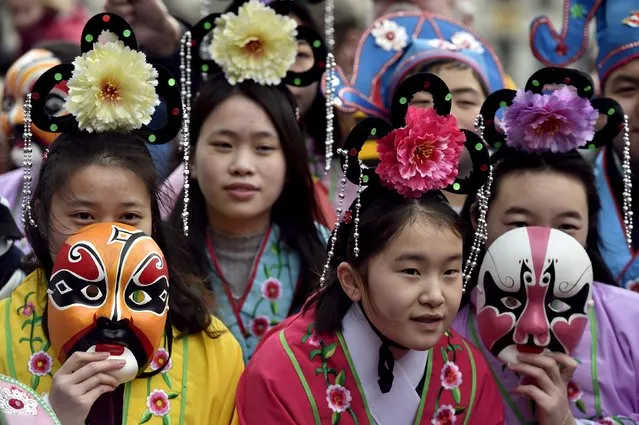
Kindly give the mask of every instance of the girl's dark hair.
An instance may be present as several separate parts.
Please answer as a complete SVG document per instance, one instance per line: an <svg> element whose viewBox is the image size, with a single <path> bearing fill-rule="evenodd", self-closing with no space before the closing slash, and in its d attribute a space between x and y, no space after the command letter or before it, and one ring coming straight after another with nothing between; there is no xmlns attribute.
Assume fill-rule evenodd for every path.
<svg viewBox="0 0 639 425"><path fill-rule="evenodd" d="M299 253L301 261L299 284L296 288L289 313L294 312L301 307L312 290L324 261L324 244L321 239L315 220L321 217L314 195L313 181L309 170L306 150L301 131L295 117L295 101L291 93L285 87L262 86L251 81L247 81L231 86L223 75L218 75L202 83L200 92L193 104L191 122L191 148L194 152L202 126L209 115L222 103L234 95L244 96L257 104L267 113L277 130L286 164L286 182L280 196L273 206L271 216L273 222L279 227L282 241L289 248ZM206 212L206 201L197 181L191 179L190 184L189 226L190 234L188 242L190 253L198 263L200 276L208 276L211 270L205 251L208 219ZM182 225L183 196L180 196L177 204L170 218L170 222L176 228Z"/></svg>
<svg viewBox="0 0 639 425"><path fill-rule="evenodd" d="M206 331L212 338L218 335L215 331L210 330L211 318L202 296L203 282L185 273L192 268L189 264L177 259L173 253L178 247L180 239L171 239L171 246L167 242L162 225L158 200L163 198L159 191L156 170L143 138L135 133L126 134L111 132L89 134L80 130L61 134L52 144L46 160L42 164L38 180L33 193L31 205L38 228L27 223L25 232L39 266L48 281L50 279L53 266L47 235L49 230L52 198L55 193L66 185L73 174L88 166L117 166L125 168L136 174L145 185L151 195L152 237L165 255L169 269L170 287L169 305L171 325L177 329L182 336ZM48 327L44 322L45 333Z"/></svg>
<svg viewBox="0 0 639 425"><path fill-rule="evenodd" d="M597 225L600 202L595 183L595 179L592 165L588 162L576 151L565 153L528 153L510 149L502 151L498 151L492 158L493 166L493 184L491 190L491 199L489 203L488 214L490 214L490 202L495 199L500 188L500 184L507 176L521 174L529 172L538 173L555 172L578 180L583 184L587 199L589 226L586 244L586 250L592 263L594 280L612 285L615 280L602 258L599 247L600 239ZM464 225L465 242L464 246L467 251L472 247L474 232L471 218L478 215L475 193L468 196L461 214ZM479 269L485 250L483 249L466 292L462 300L462 307L468 302L471 289L476 286ZM464 254L469 255L470 251Z"/></svg>
<svg viewBox="0 0 639 425"><path fill-rule="evenodd" d="M406 226L423 217L430 222L451 230L462 237L462 225L459 215L451 208L443 194L438 191L427 192L420 198L406 198L394 191L378 186L366 188L362 193L359 227L358 256L354 256L354 220L348 224L342 223L337 232L337 239L325 287L319 291L314 300L316 307L315 328L320 333L338 331L342 326L342 320L352 304L351 300L344 292L338 279L336 270L340 263L346 262L356 269L366 285L369 265L372 258L381 252ZM355 211L351 205L352 216L355 217Z"/></svg>

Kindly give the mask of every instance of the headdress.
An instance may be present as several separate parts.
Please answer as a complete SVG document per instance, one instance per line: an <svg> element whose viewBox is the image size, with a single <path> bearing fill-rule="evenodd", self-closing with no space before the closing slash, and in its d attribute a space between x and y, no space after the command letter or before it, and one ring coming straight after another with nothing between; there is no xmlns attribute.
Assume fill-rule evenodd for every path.
<svg viewBox="0 0 639 425"><path fill-rule="evenodd" d="M627 241L631 246L632 216L630 182L629 141L627 119L618 103L608 98L592 99L594 85L590 76L577 70L561 68L543 68L529 78L524 90L503 89L490 94L482 106L477 122L486 143L496 151L551 152L559 153L582 149L593 150L614 139L620 131L624 128L624 220L626 225ZM487 228L486 217L492 182L492 170L487 182L478 192L479 210L478 225L470 255L464 268L464 278L467 283L470 279L481 249L487 238ZM502 120L503 133L497 127L496 114L505 107ZM600 115L606 116L606 123L598 132L595 128ZM549 91L547 86L554 86L555 90Z"/></svg>
<svg viewBox="0 0 639 425"><path fill-rule="evenodd" d="M182 99L185 118L183 122L181 147L183 154L184 176L184 204L182 214L184 235L188 236L189 227L188 223L190 142L191 82L191 72L197 70L206 75L222 72L231 86L246 80L251 80L260 85L279 87L286 85L297 86L305 86L320 79L326 67L326 47L320 36L310 28L303 26L297 26L296 21L282 13L288 13L287 1L273 2L273 6L267 6L258 0L251 0L247 2L236 1L229 12L222 14L211 14L200 20L192 29L183 36L181 47L181 71ZM298 40L304 40L310 45L314 56L314 66L305 72L294 72L289 70L295 61ZM208 49L208 58L201 54Z"/></svg>
<svg viewBox="0 0 639 425"><path fill-rule="evenodd" d="M561 32L557 32L547 17L539 17L532 22L530 34L531 47L535 57L547 66L566 66L576 61L588 50L589 24L595 17L597 22L596 33L598 48L598 56L596 62L596 68L603 86L605 80L614 70L630 61L639 57L639 6L635 0L564 0L563 17Z"/></svg>
<svg viewBox="0 0 639 425"><path fill-rule="evenodd" d="M457 120L450 114L452 96L446 84L438 77L429 73L418 73L404 80L394 93L391 110L391 122L378 118L367 118L357 124L347 137L344 148L339 150L343 172L337 215L342 216L344 189L347 179L358 186L356 199L343 217L336 222L329 243L328 259L320 279L320 285L324 285L327 273L331 266L340 226L348 226L347 234L354 236L354 255L358 255L359 216L362 205L362 191L365 186L367 202L373 202L378 190L392 190L406 197L420 197L427 192L441 190L463 194L476 190L483 184L489 173L490 164L488 150L478 135L471 131L458 129ZM365 167L358 156L363 144L372 136L377 137L377 148L381 161L377 167ZM409 102L413 95L420 91L428 91L433 95L434 107L429 109L409 107ZM464 147L469 151L473 164L471 175L463 179L457 176L459 158Z"/></svg>
<svg viewBox="0 0 639 425"><path fill-rule="evenodd" d="M56 133L64 133L77 130L90 133L110 131L127 132L135 131L143 136L148 143L159 144L171 141L178 134L182 117L182 112L177 82L166 69L148 64L145 55L137 50L136 38L131 28L124 19L114 14L104 13L92 17L85 26L82 34L81 47L82 55L76 58L73 64L60 64L46 71L36 82L24 105L25 114L24 175L22 210L23 225L28 220L32 226L37 226L31 215L31 120L40 130ZM68 114L60 116L50 116L45 107L48 94L63 81L68 86L69 92L65 106ZM165 102L170 112L164 126L155 130L148 127L156 106L160 104L160 98Z"/></svg>

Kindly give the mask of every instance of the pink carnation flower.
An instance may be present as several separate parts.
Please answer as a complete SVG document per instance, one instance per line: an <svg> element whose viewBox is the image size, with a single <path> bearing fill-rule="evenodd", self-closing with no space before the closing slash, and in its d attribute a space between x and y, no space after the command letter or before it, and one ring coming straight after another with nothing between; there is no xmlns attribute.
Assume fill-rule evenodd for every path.
<svg viewBox="0 0 639 425"><path fill-rule="evenodd" d="M407 197L419 197L425 192L436 189L442 189L452 184L457 176L459 158L464 147L465 135L457 128L457 121L452 115L440 116L432 109L409 107L406 117L406 124L404 128L395 129L377 142L377 149L380 159L380 163L376 170L382 183Z"/></svg>
<svg viewBox="0 0 639 425"><path fill-rule="evenodd" d="M530 152L567 152L583 146L594 137L596 123L600 113L593 108L589 100L581 97L577 94L574 88L565 86L548 94L537 94L530 92L518 91L512 105L505 109L503 126L507 137L508 146L520 150Z"/></svg>

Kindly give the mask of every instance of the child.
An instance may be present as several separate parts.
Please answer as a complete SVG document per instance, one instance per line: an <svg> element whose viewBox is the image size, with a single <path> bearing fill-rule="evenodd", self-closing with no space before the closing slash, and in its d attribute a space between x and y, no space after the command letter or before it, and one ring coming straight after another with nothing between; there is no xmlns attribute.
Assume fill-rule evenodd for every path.
<svg viewBox="0 0 639 425"><path fill-rule="evenodd" d="M230 50L228 56L217 56L222 73L213 61L202 61L194 54L193 70L200 69L204 63L212 74L202 85L191 109L190 132L184 139L193 143L183 147L191 177L183 192L183 201L177 205L170 220L174 227L188 225L189 253L199 265L198 273L207 277L210 288L218 298L217 312L242 345L245 361L249 360L256 345L268 329L299 309L310 293L323 262L325 241L324 228L315 221L320 217L313 194L313 182L307 164L301 132L296 119L296 105L283 80L297 52L297 42L293 34L297 25L295 21L254 0L240 7L238 14L228 13L219 18L230 24L225 33L214 29L210 50L224 52L231 37L239 37L250 28L258 28L256 43L270 44L271 38L280 42L280 50L253 60L248 50ZM203 26L212 19L208 16L193 28L194 53L211 27ZM248 63L257 60L255 67L232 68L234 63ZM302 78L304 74L289 74L285 80Z"/></svg>
<svg viewBox="0 0 639 425"><path fill-rule="evenodd" d="M633 424L639 417L637 375L639 359L631 348L638 345L634 324L639 318L639 297L611 285L612 280L599 252L597 224L599 205L592 168L575 149L584 146L593 148L610 140L618 131L623 114L618 104L608 99L588 100L592 93L592 82L586 73L549 67L533 75L526 86L527 92L501 91L490 96L481 111L486 122L485 139L499 150L494 154L493 181L478 194L479 211L473 207L472 218L477 230L476 239L467 241L468 264L481 264L484 240L488 247L501 235L514 228L532 226L556 228L572 236L586 249L593 267L594 283L592 287L593 306L588 306L587 327L575 350L569 354L553 352L539 356L523 355L506 369L495 353L479 339L475 290L469 298L470 304L461 310L453 325L460 333L470 338L483 352L498 382L503 399L508 425L525 424L535 420L542 424L589 424L593 421ZM555 332L558 319L552 321L555 299L549 293L542 299L524 294L496 309L498 314L514 317L514 331L531 338L550 333L546 343L562 339ZM495 130L493 118L502 101L508 105L504 113L505 136ZM522 311L539 311L543 316L532 329ZM595 126L600 113L608 114L608 125L595 133ZM572 86L562 86L555 92L541 94L546 84L564 84L567 80ZM487 320L484 325L496 329L505 340L509 336L495 320ZM469 265L470 289L475 287L477 279ZM577 316L565 318L569 324ZM561 379L558 372L566 369ZM511 307L521 303L521 309ZM464 217L471 222L469 214Z"/></svg>
<svg viewBox="0 0 639 425"><path fill-rule="evenodd" d="M25 186L25 199L29 201L24 209L27 235L40 267L14 291L10 299L0 301L2 340L8 343L6 352L0 357L0 372L29 385L38 393L46 393L53 409L64 425L99 424L115 425L151 420L155 423L192 424L229 424L234 422L234 389L243 369L240 346L220 322L211 318L202 298L200 280L185 277L190 268L189 263L180 263L170 251L179 249L179 239L168 242L162 229L158 203L157 174L145 142L166 143L175 136L180 127L181 115L178 86L168 72L152 68L141 53L135 51L135 38L129 26L117 15L101 14L89 20L84 32L84 53L71 65L60 65L45 73L36 83L25 107L28 124L31 116L38 127L63 133L54 142L40 172L40 177L31 198L30 184ZM173 344L155 352L151 369L154 373L121 386L111 375L123 365L105 359L103 353L75 353L61 365L52 351L48 334L49 327L64 327L46 312L46 297L55 257L68 237L88 225L101 222L118 222L137 228L151 236L166 255L169 269L169 307ZM71 115L52 117L46 114L44 102L47 93L62 79L67 80L70 95L65 106ZM161 95L173 111L163 128L153 129L146 127ZM30 182L29 141L25 145L25 181ZM170 364L161 373L157 364Z"/></svg>
<svg viewBox="0 0 639 425"><path fill-rule="evenodd" d="M393 424L397 425L459 423L482 424L503 424L503 414L497 390L484 360L473 347L448 328L457 311L463 288L461 270L462 242L459 218L438 189L471 190L488 174L481 171L488 161L488 153L475 134L458 130L455 118L449 115L448 88L433 74L419 74L399 87L394 108L394 131L383 119L364 120L352 131L342 154L344 174L358 186L358 196L331 237L328 260L321 279L323 285L300 313L288 319L269 334L259 347L240 382L236 399L240 424ZM382 159L377 169L364 168L357 155L370 133L379 135L378 150ZM404 128L403 119L410 93L422 89L426 83L436 100L437 110L409 108ZM466 181L458 180L456 167L464 143L476 152L474 172Z"/></svg>

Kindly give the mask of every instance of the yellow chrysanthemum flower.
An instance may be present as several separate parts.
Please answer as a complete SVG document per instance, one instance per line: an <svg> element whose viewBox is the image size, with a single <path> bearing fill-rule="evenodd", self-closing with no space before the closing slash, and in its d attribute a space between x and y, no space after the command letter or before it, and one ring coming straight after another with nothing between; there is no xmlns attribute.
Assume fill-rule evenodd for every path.
<svg viewBox="0 0 639 425"><path fill-rule="evenodd" d="M119 131L131 131L149 123L156 106L161 102L155 90L158 76L157 72L146 60L145 55L126 46L107 32L100 36L101 42L95 43L92 50L75 59L73 73L68 82L69 92L66 103L66 109L77 119L80 129L90 132Z"/></svg>
<svg viewBox="0 0 639 425"><path fill-rule="evenodd" d="M210 50L214 61L222 68L229 83L233 85L249 79L263 85L274 85L279 84L295 61L297 52L297 24L293 19L278 14L271 8L261 3L257 0L252 0L239 8L238 14L230 13L223 15L217 19Z"/></svg>

